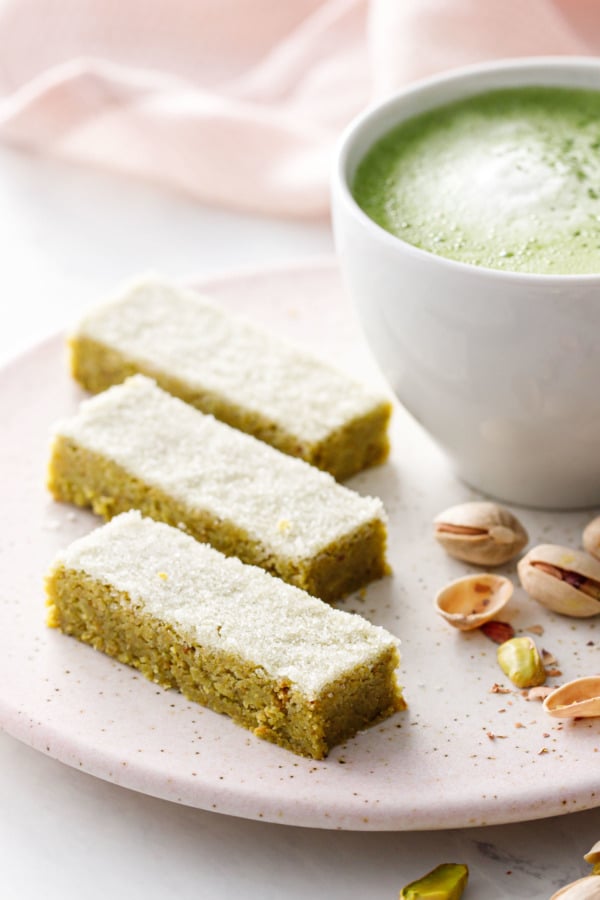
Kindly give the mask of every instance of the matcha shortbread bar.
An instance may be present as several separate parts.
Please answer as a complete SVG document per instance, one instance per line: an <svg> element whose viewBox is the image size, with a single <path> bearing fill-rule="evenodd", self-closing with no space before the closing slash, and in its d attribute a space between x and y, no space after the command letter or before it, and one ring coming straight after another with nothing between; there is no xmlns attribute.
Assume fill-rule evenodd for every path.
<svg viewBox="0 0 600 900"><path fill-rule="evenodd" d="M205 414L164 391L146 376L136 375L82 403L78 414L56 426L49 468L48 486L56 499L90 507L107 519L132 507L153 518L181 528L229 556L234 555L248 563L257 565L322 599L332 601L386 574L386 517L380 499L362 496L336 482L333 477Z"/></svg>
<svg viewBox="0 0 600 900"><path fill-rule="evenodd" d="M135 373L147 374L169 392L226 423L333 474L342 480L369 466L384 461L389 451L387 428L392 406L387 397L362 385L323 362L242 319L230 315L199 293L150 278L125 287L121 295L89 312L70 337L71 367L74 377L89 391L97 393Z"/></svg>
<svg viewBox="0 0 600 900"><path fill-rule="evenodd" d="M398 663L397 638L361 617L335 609L257 568L228 557L170 526L142 517L139 512L130 510L78 540L57 558L46 580L49 624L138 669L148 678L168 688L177 688L188 698L226 715L258 736L305 756L323 758L332 746L354 735L358 730L405 707L395 674Z"/></svg>

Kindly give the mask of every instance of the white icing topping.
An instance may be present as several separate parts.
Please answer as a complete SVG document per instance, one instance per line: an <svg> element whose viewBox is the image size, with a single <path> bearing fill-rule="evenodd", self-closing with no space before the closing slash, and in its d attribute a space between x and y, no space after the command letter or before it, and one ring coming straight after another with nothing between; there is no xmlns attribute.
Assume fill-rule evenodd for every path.
<svg viewBox="0 0 600 900"><path fill-rule="evenodd" d="M159 488L191 509L204 510L226 522L234 523L276 556L298 561L311 557L333 541L374 519L386 519L380 499L361 496L336 482L332 476L220 422L163 391L148 377L136 375L81 404L78 415L57 425L57 432L87 449L112 460L147 485Z"/></svg>
<svg viewBox="0 0 600 900"><path fill-rule="evenodd" d="M132 609L142 605L147 613L174 626L182 637L202 646L236 654L264 670L274 678L288 679L310 698L315 697L334 680L352 671L355 666L374 660L385 648L399 644L392 635L359 616L337 610L255 567L246 565L234 558L227 558L206 544L202 544L172 527L143 518L136 510L121 515L77 541L59 556L54 565L81 572L128 595Z"/></svg>
<svg viewBox="0 0 600 900"><path fill-rule="evenodd" d="M78 333L116 350L155 377L163 372L188 384L193 391L214 393L253 413L266 417L289 434L308 444L316 443L353 419L366 413L387 399L312 356L238 318L233 317L194 291L177 287L156 279L148 279L131 285L123 295L92 310L79 325Z"/></svg>

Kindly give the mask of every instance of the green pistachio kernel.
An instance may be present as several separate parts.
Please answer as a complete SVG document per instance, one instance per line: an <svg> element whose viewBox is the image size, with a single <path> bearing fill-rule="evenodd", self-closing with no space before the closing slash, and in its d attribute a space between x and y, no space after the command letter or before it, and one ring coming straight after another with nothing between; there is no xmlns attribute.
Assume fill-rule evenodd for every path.
<svg viewBox="0 0 600 900"><path fill-rule="evenodd" d="M399 900L459 900L462 896L468 880L468 867L463 864L446 863L438 866L426 875L404 887L400 892Z"/></svg>
<svg viewBox="0 0 600 900"><path fill-rule="evenodd" d="M546 680L546 671L534 641L528 636L513 638L505 642L498 647L497 656L498 662L502 670L518 688L534 687L544 684Z"/></svg>

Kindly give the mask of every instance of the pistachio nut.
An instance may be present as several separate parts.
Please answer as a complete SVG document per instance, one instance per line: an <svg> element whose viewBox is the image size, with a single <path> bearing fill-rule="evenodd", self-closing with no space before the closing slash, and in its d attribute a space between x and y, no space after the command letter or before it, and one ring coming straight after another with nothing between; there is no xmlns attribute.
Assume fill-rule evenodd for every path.
<svg viewBox="0 0 600 900"><path fill-rule="evenodd" d="M555 689L544 701L543 705L546 712L556 718L575 718L584 717L588 718L600 716L600 676L588 676L571 681ZM593 861L600 862L600 841L590 852L597 850L598 859Z"/></svg>
<svg viewBox="0 0 600 900"><path fill-rule="evenodd" d="M472 630L495 618L497 614L506 604L512 595L514 588L509 578L487 573L479 575L470 575L459 578L451 582L438 593L435 599L435 609L449 624L463 631Z"/></svg>
<svg viewBox="0 0 600 900"><path fill-rule="evenodd" d="M516 556L528 542L528 534L516 517L507 509L493 502L475 501L454 506L439 514L434 521L434 536L450 555L460 560L478 565L489 566L501 565Z"/></svg>
<svg viewBox="0 0 600 900"><path fill-rule="evenodd" d="M598 900L600 897L600 878L594 875L590 875L577 880L563 887L557 892L553 894L550 900Z"/></svg>
<svg viewBox="0 0 600 900"><path fill-rule="evenodd" d="M583 532L583 546L586 551L596 558L600 559L600 516L598 516L588 523Z"/></svg>
<svg viewBox="0 0 600 900"><path fill-rule="evenodd" d="M527 688L542 685L546 680L546 671L534 641L527 635L510 639L499 646L497 652L498 663L505 674L518 688Z"/></svg>
<svg viewBox="0 0 600 900"><path fill-rule="evenodd" d="M566 615L583 618L600 614L600 560L595 559L585 552L556 545L545 544L537 546L528 552L518 563L518 573L522 586L530 596L544 606L556 612Z"/></svg>
<svg viewBox="0 0 600 900"><path fill-rule="evenodd" d="M597 900L600 896L600 847L600 841L598 841L592 847L584 856L584 860L593 866L592 874L568 884L553 895L549 900L555 900L555 898L563 898L563 900Z"/></svg>
<svg viewBox="0 0 600 900"><path fill-rule="evenodd" d="M399 900L459 900L462 896L468 880L468 867L463 864L444 863L438 866L426 875L404 887L400 892Z"/></svg>

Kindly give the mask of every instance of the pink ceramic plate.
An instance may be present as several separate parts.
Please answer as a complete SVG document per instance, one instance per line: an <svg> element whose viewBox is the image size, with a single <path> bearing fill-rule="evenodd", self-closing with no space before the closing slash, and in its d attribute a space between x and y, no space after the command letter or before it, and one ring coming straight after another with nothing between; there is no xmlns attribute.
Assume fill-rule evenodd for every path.
<svg viewBox="0 0 600 900"><path fill-rule="evenodd" d="M467 570L446 556L431 538L431 518L446 506L472 498L472 491L456 482L436 450L417 425L398 408L392 430L394 452L389 463L353 479L355 489L382 496L390 516L390 558L395 574L340 605L389 628L403 639L401 678L411 708L341 746L322 762L303 759L257 739L228 720L153 685L134 671L44 626L43 576L54 552L98 523L91 514L52 502L43 487L49 428L54 419L72 412L82 395L67 374L63 336L56 336L12 363L0 373L2 512L0 531L0 722L10 734L65 763L129 788L199 808L288 824L347 829L431 829L525 820L592 807L599 803L600 721L590 720L560 724L510 686L495 663L496 647L482 633L459 634L435 615L431 603L438 587ZM333 263L325 262L232 276L203 285L226 306L302 343L366 380L378 377L359 335ZM546 612L517 589L505 615L519 631L540 624L544 634L536 640L555 655L563 674L550 679L551 684L599 671L600 630L594 620L567 620ZM544 540L578 545L587 514L550 514L520 511L533 541ZM496 681L510 692L493 692ZM506 570L515 581L514 566Z"/></svg>

